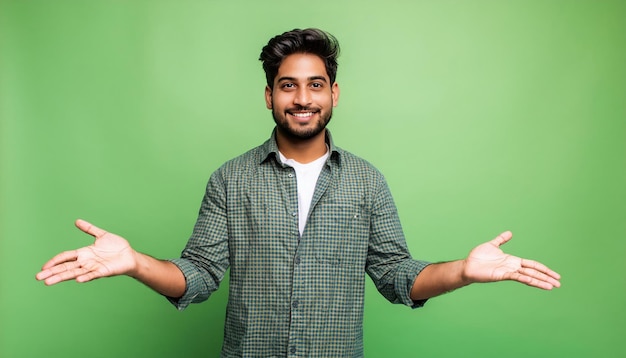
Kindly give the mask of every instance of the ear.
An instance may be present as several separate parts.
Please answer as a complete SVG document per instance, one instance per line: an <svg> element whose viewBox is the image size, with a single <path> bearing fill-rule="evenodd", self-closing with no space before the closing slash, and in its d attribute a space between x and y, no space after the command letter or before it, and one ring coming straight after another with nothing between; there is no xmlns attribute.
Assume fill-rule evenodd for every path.
<svg viewBox="0 0 626 358"><path fill-rule="evenodd" d="M335 107L339 104L338 103L340 92L340 90L338 85L335 81L331 87L331 94L333 102L333 107Z"/></svg>
<svg viewBox="0 0 626 358"><path fill-rule="evenodd" d="M272 91L270 87L266 85L265 90L265 97L266 105L267 109L272 109Z"/></svg>

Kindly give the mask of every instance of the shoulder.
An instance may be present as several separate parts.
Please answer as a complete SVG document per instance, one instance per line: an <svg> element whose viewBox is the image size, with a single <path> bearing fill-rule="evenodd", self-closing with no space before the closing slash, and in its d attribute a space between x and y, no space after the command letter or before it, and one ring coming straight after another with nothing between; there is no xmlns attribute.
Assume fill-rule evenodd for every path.
<svg viewBox="0 0 626 358"><path fill-rule="evenodd" d="M238 177L244 174L252 171L256 171L263 161L267 158L268 154L265 147L265 144L255 147L240 155L227 161L218 168L213 174L213 176L219 176L225 179L227 178Z"/></svg>
<svg viewBox="0 0 626 358"><path fill-rule="evenodd" d="M370 162L350 152L337 148L335 161L333 165L337 170L334 176L337 180L336 190L339 197L348 198L357 198L356 200L372 210L379 210L389 204L393 204L393 200L386 180L383 174ZM393 210L393 205L389 206Z"/></svg>
<svg viewBox="0 0 626 358"><path fill-rule="evenodd" d="M379 180L383 180L384 178L382 174L373 164L366 160L350 152L336 146L335 150L337 154L339 166L343 172L358 176L372 177Z"/></svg>

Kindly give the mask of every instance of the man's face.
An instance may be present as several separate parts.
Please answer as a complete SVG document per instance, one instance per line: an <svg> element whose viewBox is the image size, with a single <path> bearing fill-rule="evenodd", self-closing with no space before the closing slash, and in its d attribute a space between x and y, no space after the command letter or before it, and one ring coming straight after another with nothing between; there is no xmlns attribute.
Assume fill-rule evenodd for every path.
<svg viewBox="0 0 626 358"><path fill-rule="evenodd" d="M274 80L274 89L266 87L265 94L267 108L271 110L279 132L289 138L299 140L305 140L314 137L323 131L330 120L332 115L332 108L337 105L339 94L339 89L336 83L331 84L323 60L317 56L309 54L293 54L286 57L281 64Z"/></svg>

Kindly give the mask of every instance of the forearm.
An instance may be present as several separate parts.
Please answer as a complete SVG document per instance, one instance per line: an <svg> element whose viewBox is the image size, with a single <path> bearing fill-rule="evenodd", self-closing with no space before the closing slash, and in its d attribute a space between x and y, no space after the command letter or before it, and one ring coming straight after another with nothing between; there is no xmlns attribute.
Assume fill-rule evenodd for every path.
<svg viewBox="0 0 626 358"><path fill-rule="evenodd" d="M176 265L171 262L157 259L147 255L136 252L136 263L135 267L128 275L138 280L159 293L168 297L177 298L181 297L185 293L186 287L186 281L184 276L180 269Z"/></svg>
<svg viewBox="0 0 626 358"><path fill-rule="evenodd" d="M470 284L470 280L464 276L465 260L458 260L449 262L431 264L423 269L417 276L412 286L410 295L412 300L421 300L431 298Z"/></svg>

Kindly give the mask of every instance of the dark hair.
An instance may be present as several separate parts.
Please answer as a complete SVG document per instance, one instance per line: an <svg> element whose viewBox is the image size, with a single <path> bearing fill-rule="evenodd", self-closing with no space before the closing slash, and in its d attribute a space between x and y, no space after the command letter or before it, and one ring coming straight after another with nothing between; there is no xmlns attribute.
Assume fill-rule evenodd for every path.
<svg viewBox="0 0 626 358"><path fill-rule="evenodd" d="M336 38L332 35L319 29L313 28L303 29L295 29L274 37L263 48L259 59L263 64L263 68L266 74L267 85L273 89L273 83L282 62L287 56L298 53L303 53L316 55L324 61L327 73L331 84L335 82L336 74L338 65L337 60L340 50L339 44Z"/></svg>

